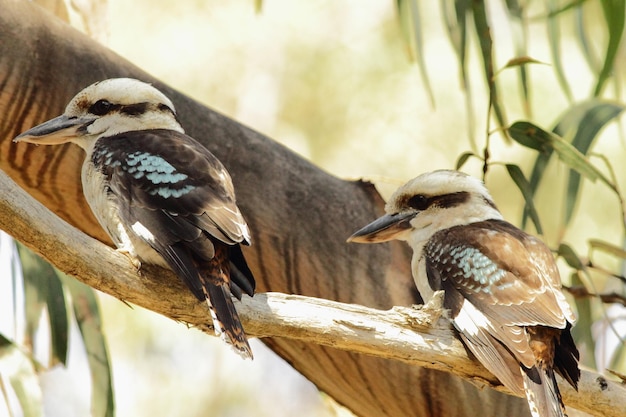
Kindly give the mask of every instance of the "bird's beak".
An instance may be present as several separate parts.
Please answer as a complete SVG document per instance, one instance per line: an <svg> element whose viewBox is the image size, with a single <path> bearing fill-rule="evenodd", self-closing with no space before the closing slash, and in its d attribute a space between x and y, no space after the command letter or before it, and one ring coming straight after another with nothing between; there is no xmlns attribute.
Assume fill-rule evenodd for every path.
<svg viewBox="0 0 626 417"><path fill-rule="evenodd" d="M347 242L366 243L375 243L384 242L395 239L401 232L405 231L411 227L410 222L418 212L406 212L404 213L388 214L381 217L359 230L347 239Z"/></svg>
<svg viewBox="0 0 626 417"><path fill-rule="evenodd" d="M82 117L69 117L65 115L61 115L28 130L17 136L13 141L16 142L23 142L46 145L55 145L65 143L70 141L74 138L85 135L86 127L92 123L96 118Z"/></svg>

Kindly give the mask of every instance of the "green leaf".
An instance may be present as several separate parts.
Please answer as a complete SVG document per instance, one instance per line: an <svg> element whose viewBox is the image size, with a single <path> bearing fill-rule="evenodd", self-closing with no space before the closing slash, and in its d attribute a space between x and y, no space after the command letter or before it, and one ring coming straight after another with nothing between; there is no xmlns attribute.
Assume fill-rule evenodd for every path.
<svg viewBox="0 0 626 417"><path fill-rule="evenodd" d="M563 138L572 137L572 143L581 153L586 154L590 148L598 133L605 125L624 111L625 105L598 99L592 99L578 104L568 109L566 113L562 115L552 131ZM544 146L542 141L531 135L530 136L521 134L516 140L524 146L541 151L535 160L530 179L530 185L534 196L537 190L553 151L551 147ZM566 189L568 202L566 200L566 224L568 224L572 214L578 191L577 179L570 179L580 177L576 171L571 171L568 185ZM528 218L526 212L522 220L522 227L524 227Z"/></svg>
<svg viewBox="0 0 626 417"><path fill-rule="evenodd" d="M590 248L594 250L599 250L603 252L607 253L619 258L626 259L626 250L607 242L596 239L590 239L588 242Z"/></svg>
<svg viewBox="0 0 626 417"><path fill-rule="evenodd" d="M529 182L530 194L533 199L538 189L545 170L551 158L554 149L551 146L547 145L545 141L538 139L534 133L534 129L531 128L529 132L526 132L522 130L511 132L512 125L509 129L509 133L514 140L524 146L539 152L534 164ZM527 221L530 215L530 210L526 205L522 218L521 225L522 229L526 229Z"/></svg>
<svg viewBox="0 0 626 417"><path fill-rule="evenodd" d="M547 5L549 11L548 22L547 20L548 38L550 49L552 62L558 83L565 94L569 102L573 102L573 96L568 82L567 81L563 67L560 50L560 34L559 19L555 17L563 10L558 9L558 2L555 0L548 0Z"/></svg>
<svg viewBox="0 0 626 417"><path fill-rule="evenodd" d="M550 5L548 9L550 11L546 17L551 18L557 17L559 15L574 8L578 7L587 0L574 0L562 6L558 3L553 2L555 1L550 0Z"/></svg>
<svg viewBox="0 0 626 417"><path fill-rule="evenodd" d="M472 152L464 152L457 160L455 167L456 170L460 170L470 157L477 157L478 159L478 156Z"/></svg>
<svg viewBox="0 0 626 417"><path fill-rule="evenodd" d="M550 140L543 130L527 122L516 122L509 128L509 132L512 138L521 145L540 152L541 153L553 152L553 148L550 144Z"/></svg>
<svg viewBox="0 0 626 417"><path fill-rule="evenodd" d="M493 110L500 129L502 130L504 138L508 141L508 137L506 133L506 127L507 125L505 113L500 100L494 75L493 50L493 42L484 1L480 1L471 2L473 13L475 28L478 35L481 54L483 62L483 67L486 81L489 91L490 104Z"/></svg>
<svg viewBox="0 0 626 417"><path fill-rule="evenodd" d="M564 259L571 268L578 270L584 270L585 268L584 264L580 258L573 249L572 247L562 242L559 246L557 253Z"/></svg>
<svg viewBox="0 0 626 417"><path fill-rule="evenodd" d="M606 125L622 113L626 107L622 104L598 99L591 99L578 104L567 111L560 119L553 131L563 137L569 137L573 136L571 143L582 155L587 155L599 133ZM566 190L566 199L564 221L566 226L571 220L578 197L580 186L580 175L577 171L570 170Z"/></svg>
<svg viewBox="0 0 626 417"><path fill-rule="evenodd" d="M442 0L442 13L444 21L450 41L459 61L461 72L460 70L464 88L468 84L467 71L465 64L467 35L467 15L470 5L470 0Z"/></svg>
<svg viewBox="0 0 626 417"><path fill-rule="evenodd" d="M529 122L520 121L514 123L509 129L510 134L519 144L533 144L536 148L551 149L557 154L560 160L570 168L575 170L593 182L598 178L608 185L612 187L611 182L575 148L570 144L557 135L546 131Z"/></svg>
<svg viewBox="0 0 626 417"><path fill-rule="evenodd" d="M534 197L539 186L540 181L543 177L543 175L552 155L552 150L543 153L539 153L534 164L530 179L529 184L531 191L531 195ZM522 222L522 227L525 227L525 222L528 217L528 213L525 212Z"/></svg>
<svg viewBox="0 0 626 417"><path fill-rule="evenodd" d="M520 20L523 18L523 8L519 1L517 0L506 0L505 2L507 9L509 15L514 18Z"/></svg>
<svg viewBox="0 0 626 417"><path fill-rule="evenodd" d="M598 59L595 55L589 39L584 20L585 16L583 12L583 6L574 8L574 27L577 35L576 39L577 39L581 50L588 65L594 73L599 73L601 66Z"/></svg>
<svg viewBox="0 0 626 417"><path fill-rule="evenodd" d="M87 354L92 383L92 417L114 417L114 402L110 362L106 342L101 326L100 312L95 293L92 288L72 278L58 272L59 278L63 280L71 295L74 312Z"/></svg>
<svg viewBox="0 0 626 417"><path fill-rule="evenodd" d="M51 345L51 366L60 363L66 364L67 360L69 337L69 323L66 302L61 281L59 280L53 267L44 260L22 245L18 245L18 251L22 264L22 268L24 277L27 324L27 330L30 340L35 340L40 317L44 307L48 310L48 317L50 329Z"/></svg>
<svg viewBox="0 0 626 417"><path fill-rule="evenodd" d="M538 234L543 234L543 232L538 214L533 201L533 197L529 183L519 167L519 166L512 164L506 164L507 171L523 195L525 202L525 207L536 228Z"/></svg>
<svg viewBox="0 0 626 417"><path fill-rule="evenodd" d="M505 2L509 16L509 22L515 50L515 54L520 58L512 58L498 73L504 69L516 67L518 70L522 93L522 104L524 109L524 113L527 118L531 118L531 105L529 83L529 74L525 65L532 61L539 62L527 57L528 31L528 27L523 20L524 16L524 5L517 0L506 0Z"/></svg>
<svg viewBox="0 0 626 417"><path fill-rule="evenodd" d="M47 280L49 277L49 266L42 263L39 257L22 245L18 245L18 252L22 267L23 276L26 329L27 339L26 343L28 348L32 350L34 341L37 333L42 313L45 307L45 303L47 288Z"/></svg>
<svg viewBox="0 0 626 417"><path fill-rule="evenodd" d="M547 63L538 60L528 56L519 56L509 60L502 69L513 68L513 67L522 66L529 64L538 64L547 65Z"/></svg>
<svg viewBox="0 0 626 417"><path fill-rule="evenodd" d="M591 329L593 322L591 300L588 296L580 298L575 298L575 302L577 313L577 323L572 330L572 334L577 342L577 345L581 351L581 357L586 358L584 363L588 366L595 367L594 353L595 341L591 333ZM563 243L558 247L558 255L562 257L570 267L576 270L570 276L571 286L576 287L584 286L583 282L580 278L580 274L584 274L587 282L590 282L590 278L584 264L572 247Z"/></svg>
<svg viewBox="0 0 626 417"><path fill-rule="evenodd" d="M612 75L614 68L614 64L620 45L624 30L626 11L626 2L623 0L602 0L601 3L609 35L609 39L603 65L599 75L593 95L596 97L600 96L607 80Z"/></svg>
<svg viewBox="0 0 626 417"><path fill-rule="evenodd" d="M466 114L468 125L468 135L472 148L476 151L477 147L474 135L475 129L475 115L473 104L471 86L469 82L468 69L466 64L467 40L467 18L471 5L471 0L442 0L442 14L449 38L458 60L462 88L465 92L464 97Z"/></svg>
<svg viewBox="0 0 626 417"><path fill-rule="evenodd" d="M428 75L423 50L423 39L421 29L421 19L419 9L419 5L417 0L398 0L397 4L402 31L406 41L410 45L411 57L417 62L421 77L427 92L432 106L434 107L435 103L434 96Z"/></svg>
<svg viewBox="0 0 626 417"><path fill-rule="evenodd" d="M262 12L263 2L262 0L254 0L254 6L255 12L256 14L260 14Z"/></svg>
<svg viewBox="0 0 626 417"><path fill-rule="evenodd" d="M59 362L67 366L67 360L69 337L69 323L65 297L62 284L56 275L48 281L48 287L46 303L47 305L50 328L51 332L51 346L52 348L51 365L55 365Z"/></svg>
<svg viewBox="0 0 626 417"><path fill-rule="evenodd" d="M0 373L6 376L20 405L22 413L26 417L38 417L43 416L43 396L34 364L17 346L4 337L2 337L0 343ZM3 391L7 388L3 387Z"/></svg>
<svg viewBox="0 0 626 417"><path fill-rule="evenodd" d="M572 329L572 334L577 343L582 358L584 358L585 365L594 369L596 368L594 351L595 345L595 340L591 332L593 321L592 313L591 298L587 297L575 298L575 302L577 315L577 323ZM571 273L571 280L572 286L582 286L583 283L577 273Z"/></svg>

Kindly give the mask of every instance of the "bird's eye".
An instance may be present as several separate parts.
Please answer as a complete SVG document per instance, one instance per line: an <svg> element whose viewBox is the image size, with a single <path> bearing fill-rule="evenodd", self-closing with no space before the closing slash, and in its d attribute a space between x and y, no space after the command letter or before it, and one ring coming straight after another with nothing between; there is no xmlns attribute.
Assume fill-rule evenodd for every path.
<svg viewBox="0 0 626 417"><path fill-rule="evenodd" d="M430 201L426 196L419 194L408 199L407 204L410 207L417 210L424 210L429 207Z"/></svg>
<svg viewBox="0 0 626 417"><path fill-rule="evenodd" d="M89 113L99 116L105 115L106 114L110 112L113 108L113 104L108 101L104 99L102 99L97 101L89 107Z"/></svg>

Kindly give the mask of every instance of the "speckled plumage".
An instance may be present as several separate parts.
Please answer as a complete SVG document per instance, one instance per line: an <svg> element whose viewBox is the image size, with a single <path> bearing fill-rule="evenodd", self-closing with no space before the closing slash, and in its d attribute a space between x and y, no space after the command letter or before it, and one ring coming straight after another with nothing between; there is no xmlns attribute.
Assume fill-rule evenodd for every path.
<svg viewBox="0 0 626 417"><path fill-rule="evenodd" d="M541 241L503 220L492 199L482 182L459 172L442 170L421 175L398 189L386 204L387 214L354 234L349 240L364 243L380 242L395 239L406 240L413 247L412 270L417 287L426 302L436 290L444 290L444 308L449 309L452 321L465 344L483 365L513 392L526 395L533 416L552 417L563 416L565 412L553 371L561 374L575 389L580 375L577 362L579 356L570 332L574 317L561 290L559 274L552 253Z"/></svg>
<svg viewBox="0 0 626 417"><path fill-rule="evenodd" d="M87 152L82 169L83 192L95 216L120 250L129 255L135 264L145 263L156 264L172 270L183 280L198 299L207 301L216 333L235 348L244 358L253 356L230 294L240 299L243 293L253 296L255 281L241 251L240 244L250 244L250 235L247 225L236 204L234 190L230 176L219 160L197 141L185 134L177 119L174 107L169 99L152 86L136 80L123 78L102 81L85 88L70 101L63 115L33 128L17 137L16 141L53 145L68 142L76 143Z"/></svg>

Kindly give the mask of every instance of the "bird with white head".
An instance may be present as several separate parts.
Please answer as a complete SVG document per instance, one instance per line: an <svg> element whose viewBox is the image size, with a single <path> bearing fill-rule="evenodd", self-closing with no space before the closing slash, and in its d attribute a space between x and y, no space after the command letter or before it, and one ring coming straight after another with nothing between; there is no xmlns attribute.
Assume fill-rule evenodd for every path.
<svg viewBox="0 0 626 417"><path fill-rule="evenodd" d="M532 415L536 417L560 417L566 414L555 377L555 371L576 389L580 374L578 364L579 354L570 332L574 316L562 292L559 274L553 255L544 243L505 221L482 182L458 171L440 170L418 176L398 189L385 206L386 214L353 234L347 241L362 243L375 243L395 239L407 241L413 250L412 273L421 296L427 302L435 291L444 290L443 307L450 310L451 319L466 346L486 368L514 393L526 396Z"/></svg>
<svg viewBox="0 0 626 417"><path fill-rule="evenodd" d="M240 299L244 293L253 296L256 283L243 255L240 244L249 245L251 240L248 227L237 205L231 177L218 159L200 143L184 133L171 100L151 85L134 79L118 78L94 83L81 91L70 101L63 114L16 136L15 142L54 145L70 142L79 145L86 153L81 175L84 195L96 218L121 252L127 254L135 265L154 264L170 269L181 278L197 298L208 303L215 331L243 357L252 358L251 350L230 293Z"/></svg>

